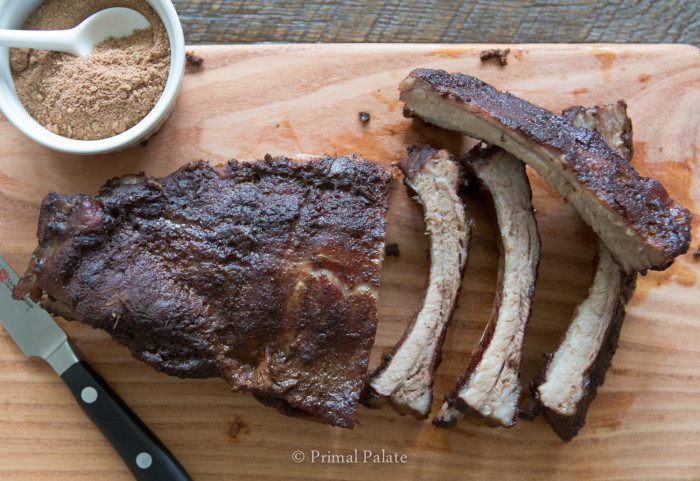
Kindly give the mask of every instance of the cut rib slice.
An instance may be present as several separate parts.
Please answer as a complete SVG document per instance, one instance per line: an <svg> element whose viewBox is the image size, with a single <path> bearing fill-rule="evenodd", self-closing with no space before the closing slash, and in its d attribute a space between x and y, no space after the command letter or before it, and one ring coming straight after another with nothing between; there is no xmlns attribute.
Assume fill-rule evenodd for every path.
<svg viewBox="0 0 700 481"><path fill-rule="evenodd" d="M655 180L641 177L632 167L606 145L600 135L590 130L573 126L562 117L507 93L501 92L479 80L463 74L452 74L439 70L416 69L400 84L401 98L410 112L437 126L458 131L501 147L534 168L553 188L576 208L582 217L596 232L610 251L614 259L628 272L650 269L664 269L672 263L675 257L687 251L690 241L690 213L671 199L662 185Z"/></svg>
<svg viewBox="0 0 700 481"><path fill-rule="evenodd" d="M446 394L445 401L433 423L442 427L453 427L462 413L485 420L490 425L514 426L518 412L517 405L521 389L519 379L524 333L530 316L539 259L540 241L531 201L531 191L524 164L510 154L496 147L482 148L478 146L468 153L464 160L465 169L473 180L478 181L491 198L494 206L500 238L499 286L490 320L468 366L452 391Z"/></svg>
<svg viewBox="0 0 700 481"><path fill-rule="evenodd" d="M426 145L412 151L398 164L405 176L405 183L413 200L423 208L427 232L430 238L430 251L431 265L428 284L421 309L391 353L370 377L364 397L364 402L373 407L388 399L397 411L412 414L419 419L427 417L431 409L435 371L440 361L440 351L447 326L452 316L467 260L470 231L463 204L458 194L461 177L460 166L447 151L434 149Z"/></svg>
<svg viewBox="0 0 700 481"><path fill-rule="evenodd" d="M603 383L617 345L620 330L625 314L625 307L635 288L636 274L626 274L615 262L606 248L600 242L593 282L587 297L576 309L569 328L556 352L550 355L541 375L532 384L534 399L529 400L530 412L524 417L533 418L541 409L556 433L564 440L572 439L584 424L587 411L597 392L597 388ZM626 104L621 101L614 105L589 108L575 107L564 111L564 116L577 126L597 130L611 147L615 149L628 162L632 155L632 134L631 123L626 113Z"/></svg>

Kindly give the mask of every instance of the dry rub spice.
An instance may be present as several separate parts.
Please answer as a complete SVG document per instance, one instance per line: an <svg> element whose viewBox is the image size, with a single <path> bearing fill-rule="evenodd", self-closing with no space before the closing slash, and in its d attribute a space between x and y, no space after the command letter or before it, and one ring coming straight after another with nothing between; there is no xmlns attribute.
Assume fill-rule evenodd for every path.
<svg viewBox="0 0 700 481"><path fill-rule="evenodd" d="M75 139L88 140L107 138L122 132L139 122L154 106L162 93L168 76L170 61L170 48L166 30L158 16L144 0L48 0L32 13L23 26L24 29L47 30L72 28L97 11L112 7L128 7L141 12L151 23L150 27L119 39L109 39L96 46L90 54L78 57L59 52L31 49L10 49L10 61L16 91L20 100L29 113L41 124L56 134Z"/></svg>

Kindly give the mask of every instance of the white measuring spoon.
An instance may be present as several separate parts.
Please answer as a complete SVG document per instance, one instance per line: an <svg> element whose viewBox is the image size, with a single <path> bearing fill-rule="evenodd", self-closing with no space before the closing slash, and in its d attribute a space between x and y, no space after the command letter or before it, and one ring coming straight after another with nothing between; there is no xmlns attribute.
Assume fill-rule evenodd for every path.
<svg viewBox="0 0 700 481"><path fill-rule="evenodd" d="M135 30L144 29L150 26L149 22L141 13L129 8L116 7L102 10L90 16L74 28L65 30L34 31L28 30L6 30L0 29L0 46L32 48L65 52L76 56L80 56L90 53L94 46L111 37L117 38L129 35Z"/></svg>

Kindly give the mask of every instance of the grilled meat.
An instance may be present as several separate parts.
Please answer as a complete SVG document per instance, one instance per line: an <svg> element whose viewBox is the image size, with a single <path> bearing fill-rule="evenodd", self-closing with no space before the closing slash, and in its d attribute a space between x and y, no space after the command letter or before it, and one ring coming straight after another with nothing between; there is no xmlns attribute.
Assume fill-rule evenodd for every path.
<svg viewBox="0 0 700 481"><path fill-rule="evenodd" d="M370 376L366 389L365 402L370 405L377 405L388 399L397 411L412 414L418 418L426 418L431 410L435 372L440 360L440 351L447 326L452 316L466 266L470 236L470 225L466 217L463 204L458 194L461 177L460 167L448 152L425 145L410 152L399 164L405 176L404 181L413 200L423 208L427 232L430 237L430 249L431 267L426 291L421 309L383 364Z"/></svg>
<svg viewBox="0 0 700 481"><path fill-rule="evenodd" d="M193 162L166 177L127 176L109 181L97 197L49 194L42 203L38 232L39 245L13 296L20 299L28 293L52 313L106 330L118 341L128 346L133 356L170 375L201 378L220 376L236 391L250 391L259 399L288 413L344 427L352 427L376 329L376 305L391 177L387 169L356 157L291 159L267 157L263 160L246 163L235 161L215 168L204 162Z"/></svg>
<svg viewBox="0 0 700 481"><path fill-rule="evenodd" d="M453 427L462 413L481 419L492 425L513 426L518 414L517 404L521 390L519 378L524 334L530 316L539 261L540 241L531 201L531 191L524 164L510 154L496 147L482 148L478 146L469 152L463 161L469 179L480 184L491 198L494 207L500 239L499 285L490 320L469 364L452 391L446 394L445 401L433 423L442 427Z"/></svg>
<svg viewBox="0 0 700 481"><path fill-rule="evenodd" d="M463 74L452 74L439 70L415 69L400 85L401 99L411 113L440 127L458 131L501 147L534 168L549 184L577 209L584 220L594 229L614 258L628 273L649 269L666 269L677 256L688 251L690 239L690 213L670 198L662 185L653 179L640 177L636 171L607 145L598 133L571 124L562 117L507 93L501 92L479 80Z"/></svg>
<svg viewBox="0 0 700 481"><path fill-rule="evenodd" d="M564 440L571 440L584 425L586 413L597 392L597 388L602 385L616 348L621 326L625 315L625 307L635 288L636 274L627 274L616 264L603 244L599 243L593 282L586 299L577 306L570 325L560 345L554 353L547 356L548 362L539 377L532 382L533 398L528 404L530 412L524 417L532 418L541 409L556 433ZM576 107L565 110L563 114L573 125L598 131L610 146L629 162L632 157L632 135L631 122L626 113L626 104L621 101L614 105L590 108Z"/></svg>

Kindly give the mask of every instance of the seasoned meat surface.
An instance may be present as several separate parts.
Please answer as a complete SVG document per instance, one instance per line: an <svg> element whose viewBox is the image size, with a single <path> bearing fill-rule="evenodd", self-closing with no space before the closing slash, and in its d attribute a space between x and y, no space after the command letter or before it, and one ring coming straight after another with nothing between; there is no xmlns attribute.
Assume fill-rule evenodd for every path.
<svg viewBox="0 0 700 481"><path fill-rule="evenodd" d="M671 199L659 181L642 177L623 159L608 146L597 132L574 126L562 117L508 93L502 92L475 78L457 73L450 74L441 70L416 69L400 84L401 98L410 113L441 127L458 131L501 147L534 168L553 188L576 208L584 220L594 229L616 260L628 273L649 269L663 270L671 264L676 256L687 252L690 240L690 212Z"/></svg>
<svg viewBox="0 0 700 481"><path fill-rule="evenodd" d="M421 308L407 328L402 338L382 364L370 377L366 389L365 403L376 405L388 399L396 410L402 413L410 413L419 419L428 417L432 404L435 371L440 361L440 351L447 326L453 314L467 260L471 230L459 192L462 174L460 167L449 152L425 146L413 150L398 164L405 176L404 181L413 200L422 207L426 224L426 231L430 238L430 253L431 265L426 291Z"/></svg>
<svg viewBox="0 0 700 481"><path fill-rule="evenodd" d="M463 413L491 425L511 426L515 424L518 413L518 402L521 389L519 377L524 335L530 317L539 262L540 240L531 200L531 190L524 164L510 154L497 147L482 148L476 145L463 160L468 182L479 185L488 199L493 204L501 254L499 264L498 289L490 319L480 342L474 351L470 362L452 390L446 394L445 401L433 423L441 427L452 427Z"/></svg>
<svg viewBox="0 0 700 481"><path fill-rule="evenodd" d="M388 170L358 157L320 157L301 160L268 157L256 162L232 162L215 168L201 161L190 163L167 177L154 179L141 175L111 179L96 197L49 194L42 203L38 233L39 245L14 294L19 299L28 293L54 314L108 331L116 341L127 345L135 357L168 374L183 377L223 377L235 391L244 390L288 413L344 427L352 427L376 326L376 305L391 177Z"/></svg>

